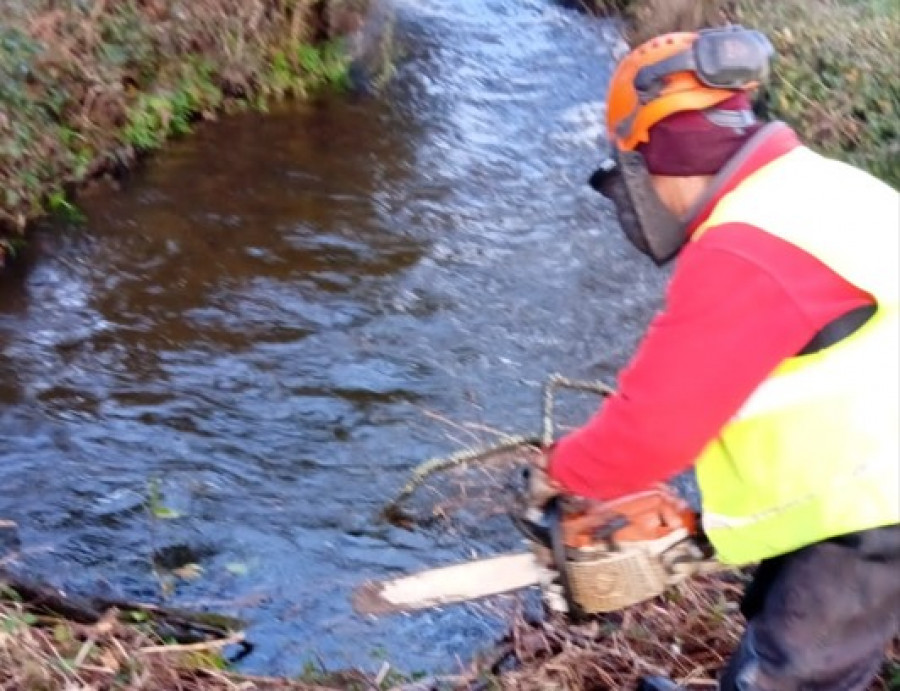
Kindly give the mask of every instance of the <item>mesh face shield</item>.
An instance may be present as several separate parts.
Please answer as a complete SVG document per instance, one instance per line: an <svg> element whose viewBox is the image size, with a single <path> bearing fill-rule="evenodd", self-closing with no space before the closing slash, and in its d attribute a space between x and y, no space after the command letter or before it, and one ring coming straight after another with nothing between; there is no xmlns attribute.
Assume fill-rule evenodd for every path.
<svg viewBox="0 0 900 691"><path fill-rule="evenodd" d="M628 240L640 251L652 258L657 265L663 265L675 256L687 240L683 221L667 209L659 198L652 186L650 176L641 154L634 151L617 151L590 177L589 186L614 203L621 227Z"/></svg>

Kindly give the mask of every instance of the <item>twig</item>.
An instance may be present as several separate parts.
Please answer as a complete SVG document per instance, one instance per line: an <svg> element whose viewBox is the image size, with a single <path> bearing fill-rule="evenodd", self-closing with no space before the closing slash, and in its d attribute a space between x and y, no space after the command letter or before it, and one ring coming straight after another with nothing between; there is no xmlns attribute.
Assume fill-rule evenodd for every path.
<svg viewBox="0 0 900 691"><path fill-rule="evenodd" d="M232 644L239 643L244 640L245 636L243 632L237 632L225 638L190 644L181 644L149 646L137 649L137 652L143 654L165 653L172 652L191 652L222 648Z"/></svg>
<svg viewBox="0 0 900 691"><path fill-rule="evenodd" d="M75 669L80 668L96 643L95 638L91 637L84 642L73 661L72 664Z"/></svg>
<svg viewBox="0 0 900 691"><path fill-rule="evenodd" d="M473 441L477 443L481 441L474 432L465 425L456 422L434 411L426 409L422 409L422 414L426 417L432 420L437 421L451 428L465 433L470 436Z"/></svg>
<svg viewBox="0 0 900 691"><path fill-rule="evenodd" d="M379 688L386 678L392 666L386 660L382 664L380 669L373 682L375 689Z"/></svg>
<svg viewBox="0 0 900 691"><path fill-rule="evenodd" d="M473 681L470 677L455 675L450 676L436 676L428 677L412 683L391 687L389 691L431 691L443 685L448 685L455 688L465 688Z"/></svg>
<svg viewBox="0 0 900 691"><path fill-rule="evenodd" d="M221 670L216 670L215 675L225 677L229 679L241 682L249 682L261 686L269 685L278 688L289 689L293 689L297 691L340 691L340 689L301 682L296 682L282 678L265 676L249 675ZM208 670L200 670L204 674L209 674Z"/></svg>

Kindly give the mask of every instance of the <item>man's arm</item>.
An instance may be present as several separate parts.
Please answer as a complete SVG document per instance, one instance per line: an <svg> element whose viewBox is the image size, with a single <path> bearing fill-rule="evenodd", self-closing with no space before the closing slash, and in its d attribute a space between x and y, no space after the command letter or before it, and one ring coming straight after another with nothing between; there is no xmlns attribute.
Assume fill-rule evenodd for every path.
<svg viewBox="0 0 900 691"><path fill-rule="evenodd" d="M655 318L637 352L620 377L618 393L610 397L588 423L561 439L553 450L548 474L571 493L599 499L610 499L643 489L689 468L707 444L778 364L799 352L822 327L845 312L871 302L871 298L805 252L752 226L732 224L709 230L703 239L685 248L667 292L665 311Z"/></svg>

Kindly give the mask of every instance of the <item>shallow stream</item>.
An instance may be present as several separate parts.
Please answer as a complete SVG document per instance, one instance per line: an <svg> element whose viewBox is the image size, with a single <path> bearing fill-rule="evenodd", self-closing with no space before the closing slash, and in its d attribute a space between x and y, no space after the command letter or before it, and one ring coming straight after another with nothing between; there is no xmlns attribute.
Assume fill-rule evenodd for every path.
<svg viewBox="0 0 900 691"><path fill-rule="evenodd" d="M31 572L71 589L155 600L160 594L150 555L170 566L198 563L200 578L177 581L172 602L223 610L247 618L256 649L242 664L250 672L297 673L309 662L377 667L381 656L408 670L448 670L503 632L503 621L473 605L375 621L354 617L347 597L357 582L515 546L508 524L463 539L430 531L409 531L376 522L378 511L421 459L459 449L458 423L533 435L539 429L539 388L548 373L612 380L657 302L662 276L621 239L610 210L584 183L597 159L604 90L617 40L611 25L545 0L399 0L392 2L399 55L395 79L380 93L336 96L206 123L146 162L116 191L93 193L83 200L86 223L38 231L27 256L0 279L0 515L19 523L23 565ZM152 500L179 517L152 519L146 508L155 485L160 495Z"/></svg>

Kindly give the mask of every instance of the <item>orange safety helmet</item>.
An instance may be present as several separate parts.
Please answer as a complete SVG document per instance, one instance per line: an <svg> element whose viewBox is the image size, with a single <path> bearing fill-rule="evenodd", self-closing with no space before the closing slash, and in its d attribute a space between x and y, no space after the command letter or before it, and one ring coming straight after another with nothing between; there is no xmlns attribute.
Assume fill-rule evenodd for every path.
<svg viewBox="0 0 900 691"><path fill-rule="evenodd" d="M669 33L647 41L628 54L619 64L613 74L608 94L607 121L609 139L622 151L630 151L649 140L649 129L668 116L678 112L711 108L739 92L756 89L768 71L768 60L771 56L771 45L762 34L735 26L726 28L689 32ZM723 68L727 79L722 83L706 78L702 73L706 63L713 63L715 68ZM697 45L699 39L706 42L712 51Z"/></svg>

